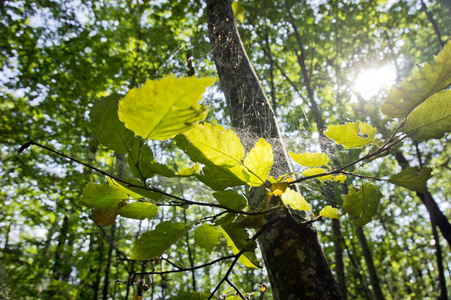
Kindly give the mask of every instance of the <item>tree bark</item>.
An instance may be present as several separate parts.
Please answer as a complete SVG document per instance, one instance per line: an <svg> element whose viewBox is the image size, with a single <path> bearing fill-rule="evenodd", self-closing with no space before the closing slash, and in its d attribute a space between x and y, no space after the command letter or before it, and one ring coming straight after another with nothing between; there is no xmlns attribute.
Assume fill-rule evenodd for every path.
<svg viewBox="0 0 451 300"><path fill-rule="evenodd" d="M243 145L247 148L252 147L252 139L243 138L247 133L268 139L272 144L275 155L275 167L272 171L274 175L291 172L291 168L287 154L282 142L279 129L273 111L244 50L235 23L230 1L224 0L206 0L207 6L206 10L211 47L221 85L226 98L233 128L241 134ZM283 212L265 215L265 223L275 218L280 218L279 222L274 222L258 239L268 273L274 299L342 299L338 286L335 281L318 239L316 230L310 225L305 225L301 222L309 219L306 214L296 214L290 217ZM257 203L263 200L261 190L253 189L249 201Z"/></svg>

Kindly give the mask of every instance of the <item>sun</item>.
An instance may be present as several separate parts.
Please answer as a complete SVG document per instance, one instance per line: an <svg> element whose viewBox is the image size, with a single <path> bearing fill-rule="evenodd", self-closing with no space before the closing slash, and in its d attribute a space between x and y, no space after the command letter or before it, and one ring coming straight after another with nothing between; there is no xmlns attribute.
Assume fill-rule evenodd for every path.
<svg viewBox="0 0 451 300"><path fill-rule="evenodd" d="M357 75L353 88L355 92L360 94L365 100L370 100L372 97L377 95L381 90L386 89L390 87L395 83L396 77L396 71L393 65L385 65L385 66L378 68L363 70Z"/></svg>

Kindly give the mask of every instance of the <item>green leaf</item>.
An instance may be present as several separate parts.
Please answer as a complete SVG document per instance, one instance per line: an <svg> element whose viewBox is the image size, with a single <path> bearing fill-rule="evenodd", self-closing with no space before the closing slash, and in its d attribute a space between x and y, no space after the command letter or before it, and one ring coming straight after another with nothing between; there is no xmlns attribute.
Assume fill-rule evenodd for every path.
<svg viewBox="0 0 451 300"><path fill-rule="evenodd" d="M303 211L310 211L311 207L304 198L304 197L295 191L290 189L286 189L285 193L282 194L281 197L282 200L285 205L289 205L294 209L300 210Z"/></svg>
<svg viewBox="0 0 451 300"><path fill-rule="evenodd" d="M203 124L197 124L191 129L176 138L178 147L184 151L193 161L205 164L213 164L219 166L225 165L228 166L234 166L241 163L241 162L244 157L244 149L237 135L231 130L227 130L220 125L214 125L207 123Z"/></svg>
<svg viewBox="0 0 451 300"><path fill-rule="evenodd" d="M243 185L246 183L244 179L240 178L235 174L237 173L236 169L241 169L240 164L233 168L229 168L226 166L218 166L210 164L202 169L202 173L196 176L197 179L216 191L220 191L230 187L233 187Z"/></svg>
<svg viewBox="0 0 451 300"><path fill-rule="evenodd" d="M144 198L151 199L155 201L161 200L163 194L159 193L150 191L142 188L127 186L123 183L115 180L111 178L107 177L108 183L116 189L125 193L131 197L136 200ZM143 184L139 181L135 179L127 179L128 183L137 185L141 185Z"/></svg>
<svg viewBox="0 0 451 300"><path fill-rule="evenodd" d="M363 122L358 122L356 123L347 123L344 125L330 125L324 133L328 137L336 142L336 143L341 144L346 148L361 148L366 145L370 143L374 142L374 138L376 131L376 129L369 125Z"/></svg>
<svg viewBox="0 0 451 300"><path fill-rule="evenodd" d="M247 204L247 200L241 195L234 191L230 190L225 190L227 191L222 191L213 193L214 198L222 205L230 209L235 210L241 210L245 208Z"/></svg>
<svg viewBox="0 0 451 300"><path fill-rule="evenodd" d="M297 163L303 166L308 167L318 167L327 165L329 162L329 157L324 153L312 153L308 152L306 153L296 154L290 151L289 154L292 159Z"/></svg>
<svg viewBox="0 0 451 300"><path fill-rule="evenodd" d="M422 103L411 112L407 118L404 130L410 137L418 141L422 141L434 138L439 139L443 137L445 133L451 131L451 90L445 90L447 91L442 91L435 94Z"/></svg>
<svg viewBox="0 0 451 300"><path fill-rule="evenodd" d="M178 239L184 235L189 226L183 223L173 223L172 221L169 221L158 224L154 230L143 233L134 244L130 258L132 260L149 260L160 256L172 245L177 242Z"/></svg>
<svg viewBox="0 0 451 300"><path fill-rule="evenodd" d="M327 170L320 168L309 168L311 169L307 169L302 172L302 175L306 177L315 175L320 174L327 173ZM331 180L333 176L331 175L323 175L325 176L316 177L316 179L323 180Z"/></svg>
<svg viewBox="0 0 451 300"><path fill-rule="evenodd" d="M451 84L451 42L448 42L445 46L442 52L437 55L431 63L423 65L424 67L416 69L409 79L403 81L400 86L392 89L389 93L386 99L382 104L381 109L382 113L391 118L402 118L406 116L416 107L432 95L441 90L447 87Z"/></svg>
<svg viewBox="0 0 451 300"><path fill-rule="evenodd" d="M90 124L95 136L101 144L121 154L126 153L131 148L135 134L131 130L127 129L123 123L119 120L118 113L118 106L119 100L123 97L120 95L115 93L97 101L91 109L90 114L91 123Z"/></svg>
<svg viewBox="0 0 451 300"><path fill-rule="evenodd" d="M331 206L325 206L320 212L320 216L326 217L328 218L332 218L339 219L341 216L338 209Z"/></svg>
<svg viewBox="0 0 451 300"><path fill-rule="evenodd" d="M248 153L244 161L244 165L247 170L249 174L249 179L247 179L247 183L251 186L259 186L263 185L267 178L269 174L271 167L273 164L273 154L271 145L262 138L260 138L257 142L253 149Z"/></svg>
<svg viewBox="0 0 451 300"><path fill-rule="evenodd" d="M232 253L236 254L241 250L235 245L234 239L236 239L238 243L242 243L246 244L250 240L247 232L244 228L239 226L236 224L232 224L225 226L220 226L219 230L225 238L229 247L232 248ZM254 253L250 251L246 251L240 256L239 261L242 264L247 267L256 268L260 267L259 261L256 258ZM255 245L254 250L256 247L256 243L252 240ZM233 238L229 235L232 234ZM226 227L228 231L225 230Z"/></svg>
<svg viewBox="0 0 451 300"><path fill-rule="evenodd" d="M358 189L354 188L349 191L348 195L343 196L343 208L344 214L348 213L350 216L358 226L362 226L366 224L371 221L372 217L376 214L378 205L382 196L380 192L377 187L369 183L367 183Z"/></svg>
<svg viewBox="0 0 451 300"><path fill-rule="evenodd" d="M232 7L233 13L236 19L242 23L244 23L244 8L242 4L238 1L233 1L232 3Z"/></svg>
<svg viewBox="0 0 451 300"><path fill-rule="evenodd" d="M239 250L248 251L253 251L256 249L257 245L255 241L249 238L249 234L245 228L238 224L233 223L231 224L221 226L227 233L232 240L234 244Z"/></svg>
<svg viewBox="0 0 451 300"><path fill-rule="evenodd" d="M126 218L137 219L141 220L146 219L146 218L150 220L151 219L158 213L158 209L157 206L153 205L152 203L146 202L132 202L134 203L125 204L119 211L119 215Z"/></svg>
<svg viewBox="0 0 451 300"><path fill-rule="evenodd" d="M166 177L174 177L176 176L175 172L166 166L155 161L151 148L147 145L145 141L139 138L136 138L129 154L128 161L131 170L134 176L141 179L145 179L150 178L157 174Z"/></svg>
<svg viewBox="0 0 451 300"><path fill-rule="evenodd" d="M210 254L212 251L215 245L219 244L220 232L215 226L210 225L206 224L202 224L202 225L197 227L194 231L194 238L196 245L197 245L203 248Z"/></svg>
<svg viewBox="0 0 451 300"><path fill-rule="evenodd" d="M417 192L424 193L426 190L426 186L427 180L432 177L431 173L433 168L425 167L409 167L390 177L388 181L391 183L404 187Z"/></svg>
<svg viewBox="0 0 451 300"><path fill-rule="evenodd" d="M95 208L99 210L115 209L119 208L120 204L128 200L129 196L125 193L113 187L106 184L100 184L88 183L85 187L83 191L83 202L87 205Z"/></svg>
<svg viewBox="0 0 451 300"><path fill-rule="evenodd" d="M124 98L119 103L119 119L124 122L126 127L145 139L164 140L170 138L191 128L198 122L204 120L207 114L207 108L203 105L197 104L205 90L209 86L213 84L214 78L204 78L198 79L194 77L190 77L177 79L171 75L160 80L152 81L148 80L142 87L130 90Z"/></svg>

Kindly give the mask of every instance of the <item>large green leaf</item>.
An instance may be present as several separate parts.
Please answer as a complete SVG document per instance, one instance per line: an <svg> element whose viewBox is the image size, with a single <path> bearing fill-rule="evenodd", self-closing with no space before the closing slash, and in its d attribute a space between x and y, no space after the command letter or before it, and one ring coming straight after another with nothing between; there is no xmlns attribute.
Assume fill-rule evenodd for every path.
<svg viewBox="0 0 451 300"><path fill-rule="evenodd" d="M382 196L380 192L377 187L369 183L367 183L358 189L354 188L349 191L348 195L343 196L343 208L344 214L348 213L351 218L358 226L362 226L366 224L371 221L372 217L376 214L378 205Z"/></svg>
<svg viewBox="0 0 451 300"><path fill-rule="evenodd" d="M409 167L390 177L388 181L392 183L409 189L413 191L424 193L426 190L426 186L427 180L432 177L431 173L433 168L425 167Z"/></svg>
<svg viewBox="0 0 451 300"><path fill-rule="evenodd" d="M228 208L235 210L241 210L246 207L247 203L247 200L241 195L234 191L230 190L225 190L227 191L221 191L213 193L213 195L218 202L222 205Z"/></svg>
<svg viewBox="0 0 451 300"><path fill-rule="evenodd" d="M327 137L335 141L336 143L341 144L346 148L361 148L369 143L374 142L374 138L376 131L373 127L363 122L358 122L356 123L347 123L344 125L330 125L324 133Z"/></svg>
<svg viewBox="0 0 451 300"><path fill-rule="evenodd" d="M203 248L209 253L211 253L213 249L213 247L219 244L220 232L216 227L208 224L201 224L203 225L197 227L194 231L194 238L196 245L197 245Z"/></svg>
<svg viewBox="0 0 451 300"><path fill-rule="evenodd" d="M176 137L178 147L184 151L193 161L205 164L214 164L219 166L223 165L232 166L240 164L244 156L244 149L237 135L231 130L227 130L220 125L214 125L207 123L203 124L197 124L191 129Z"/></svg>
<svg viewBox="0 0 451 300"><path fill-rule="evenodd" d="M271 167L273 164L273 154L271 145L262 138L260 138L257 142L253 149L247 154L245 159L243 163L247 170L249 174L249 179L246 178L247 183L251 186L259 186L263 185L267 178L269 174Z"/></svg>
<svg viewBox="0 0 451 300"><path fill-rule="evenodd" d="M196 123L205 119L207 111L206 106L197 104L206 88L214 82L214 78L203 78L199 79L192 77L176 79L173 74L160 80L154 81L149 80L141 87L130 90L124 98L119 103L119 119L124 122L126 127L145 139L165 140L185 131L191 128Z"/></svg>
<svg viewBox="0 0 451 300"><path fill-rule="evenodd" d="M83 201L86 205L91 206L99 210L117 209L121 203L125 202L130 198L127 194L119 190L112 186L105 184L100 184L88 183L85 187L83 191Z"/></svg>
<svg viewBox="0 0 451 300"><path fill-rule="evenodd" d="M134 203L125 204L119 211L119 215L123 216L122 217L142 220L147 218L148 219L152 219L158 213L158 209L157 206L153 205L152 203L146 202L132 202Z"/></svg>
<svg viewBox="0 0 451 300"><path fill-rule="evenodd" d="M130 259L135 260L149 260L162 255L163 253L181 237L184 235L189 226L183 223L173 223L172 221L169 221L158 224L154 230L143 233L134 244L130 258Z"/></svg>
<svg viewBox="0 0 451 300"><path fill-rule="evenodd" d="M434 138L438 139L443 137L445 133L451 131L451 90L447 90L436 93L421 104L412 111L407 118L404 130L410 137L418 141L422 141Z"/></svg>
<svg viewBox="0 0 451 300"><path fill-rule="evenodd" d="M386 99L382 104L381 109L382 113L391 118L402 118L408 115L413 109L435 93L447 87L451 84L451 42L448 42L443 51L437 55L431 63L423 65L424 67L416 69L408 79L402 82L400 86L392 89L389 93Z"/></svg>
<svg viewBox="0 0 451 300"><path fill-rule="evenodd" d="M135 134L130 130L125 127L124 123L121 122L118 117L118 104L122 96L116 93L101 99L95 103L90 112L91 126L95 136L101 144L119 153L126 153L131 148Z"/></svg>

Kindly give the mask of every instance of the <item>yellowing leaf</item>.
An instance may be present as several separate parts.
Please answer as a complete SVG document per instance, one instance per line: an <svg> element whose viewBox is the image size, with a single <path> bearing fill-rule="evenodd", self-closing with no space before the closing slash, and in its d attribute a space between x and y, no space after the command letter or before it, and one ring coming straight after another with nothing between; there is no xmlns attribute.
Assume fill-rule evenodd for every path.
<svg viewBox="0 0 451 300"><path fill-rule="evenodd" d="M329 218L334 218L339 219L341 216L338 209L331 206L325 206L320 212L320 216L326 217Z"/></svg>
<svg viewBox="0 0 451 300"><path fill-rule="evenodd" d="M309 168L311 169L307 169L302 172L302 175L306 177L315 175L320 174L327 173L327 170L320 168ZM333 176L331 175L326 175L324 176L316 177L316 179L323 180L331 180Z"/></svg>
<svg viewBox="0 0 451 300"><path fill-rule="evenodd" d="M281 196L282 201L285 205L289 205L294 209L300 210L303 211L310 211L311 207L304 198L303 196L302 196L298 193L290 189L287 189Z"/></svg>
<svg viewBox="0 0 451 300"><path fill-rule="evenodd" d="M374 142L374 138L376 131L376 129L369 125L363 122L358 122L356 123L347 123L344 125L330 125L324 133L328 137L336 142L336 143L341 144L346 148L361 148L366 145L370 143Z"/></svg>
<svg viewBox="0 0 451 300"><path fill-rule="evenodd" d="M426 186L427 180L432 177L431 173L433 168L425 167L410 167L401 171L401 172L390 177L388 181L391 183L404 187L417 192L424 193L426 190Z"/></svg>
<svg viewBox="0 0 451 300"><path fill-rule="evenodd" d="M202 78L198 79L194 77L176 79L173 74L160 80L152 81L148 80L145 84L138 88L130 90L124 98L119 103L119 119L124 122L126 127L145 139L165 140L185 131L193 127L196 123L205 119L207 112L207 108L203 105L199 105L198 102L205 91L206 87L210 86L214 82L214 78Z"/></svg>
<svg viewBox="0 0 451 300"><path fill-rule="evenodd" d="M240 163L244 157L244 149L237 135L231 130L227 130L220 125L214 125L207 123L203 124L197 124L191 129L176 138L177 144L193 161L207 164L211 163L220 166L222 165L233 166Z"/></svg>
<svg viewBox="0 0 451 300"><path fill-rule="evenodd" d="M197 164L194 165L194 166L181 169L180 171L175 173L176 176L183 177L187 177L195 175L200 173L200 166Z"/></svg>
<svg viewBox="0 0 451 300"><path fill-rule="evenodd" d="M287 187L288 189L289 183L287 182L275 182L277 183L273 183L270 188L271 194L275 196L279 196L286 192Z"/></svg>
<svg viewBox="0 0 451 300"><path fill-rule="evenodd" d="M319 166L327 165L329 161L329 157L324 153L312 153L308 152L306 153L296 154L290 151L289 154L292 159L297 163L303 166L308 167L321 167Z"/></svg>
<svg viewBox="0 0 451 300"><path fill-rule="evenodd" d="M346 181L347 177L345 175L341 174L338 175L333 177L332 180L340 183L344 183Z"/></svg>
<svg viewBox="0 0 451 300"><path fill-rule="evenodd" d="M434 138L438 139L443 137L445 133L451 131L451 90L445 90L447 91L442 91L435 94L422 103L411 112L407 118L404 130L410 137L418 141L422 141Z"/></svg>
<svg viewBox="0 0 451 300"><path fill-rule="evenodd" d="M247 182L250 186L259 186L263 185L265 181L269 174L270 169L273 164L273 154L271 145L262 138L260 138L254 147L247 155L244 161L244 165L247 169L248 173L250 176Z"/></svg>
<svg viewBox="0 0 451 300"><path fill-rule="evenodd" d="M244 23L244 8L242 4L238 1L233 1L232 3L232 7L233 13L236 19L242 23Z"/></svg>
<svg viewBox="0 0 451 300"><path fill-rule="evenodd" d="M445 46L442 52L437 55L431 63L427 63L421 68L416 69L412 74L411 77L401 83L399 87L393 88L389 93L385 101L382 103L381 108L382 113L391 118L402 118L406 116L416 107L432 95L437 92L447 87L451 84L451 42L448 42Z"/></svg>

